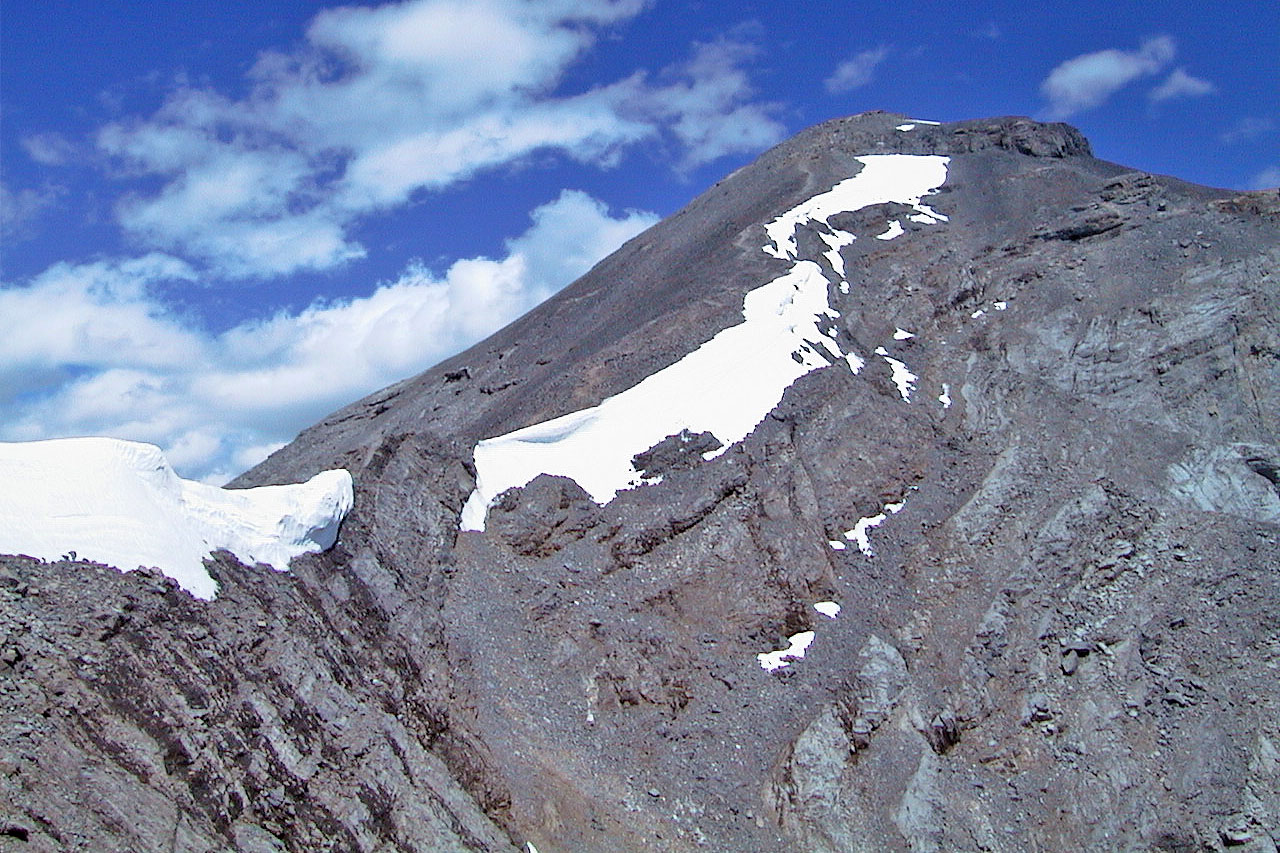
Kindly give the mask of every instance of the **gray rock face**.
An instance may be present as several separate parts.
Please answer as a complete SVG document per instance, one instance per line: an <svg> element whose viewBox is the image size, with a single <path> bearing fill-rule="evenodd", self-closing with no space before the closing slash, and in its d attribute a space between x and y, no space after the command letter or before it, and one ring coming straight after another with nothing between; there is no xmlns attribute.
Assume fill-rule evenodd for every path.
<svg viewBox="0 0 1280 853"><path fill-rule="evenodd" d="M0 848L66 850L514 850L566 851L1273 850L1280 835L1280 526L1280 202L1274 192L1233 195L1096 161L1074 129L1009 118L898 130L909 119L877 112L814 127L736 172L516 323L440 366L336 412L237 482L242 486L291 481L337 465L353 471L358 497L335 549L277 574L214 560L223 593L211 604L195 602L152 575L5 557L0 596ZM827 258L836 339L867 362L856 375L842 362L801 377L747 439L706 462L714 436L676 434L640 455L638 470L660 478L598 507L574 480L544 476L497 499L485 533L458 533L459 512L474 484L475 442L597 404L677 360L740 319L743 293L784 273L789 265L762 252L765 222L859 171L858 156L885 152L950 155L947 183L926 201L947 223L911 223L904 205L884 204L830 220L858 239L840 249L847 289ZM755 659L812 630L805 658L769 673ZM812 222L796 235L801 254L819 259L831 230ZM917 376L906 403L880 346ZM866 554L845 534L880 513ZM813 609L822 600L842 605L835 619ZM894 218L907 233L875 240Z"/></svg>

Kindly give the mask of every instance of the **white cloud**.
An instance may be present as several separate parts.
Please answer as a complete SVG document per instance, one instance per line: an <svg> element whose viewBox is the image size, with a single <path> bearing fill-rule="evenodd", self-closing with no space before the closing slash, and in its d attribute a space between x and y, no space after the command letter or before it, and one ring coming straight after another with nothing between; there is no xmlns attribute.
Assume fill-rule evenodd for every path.
<svg viewBox="0 0 1280 853"><path fill-rule="evenodd" d="M1264 169L1258 173L1249 181L1249 189L1259 190L1270 189L1280 187L1280 165L1274 165Z"/></svg>
<svg viewBox="0 0 1280 853"><path fill-rule="evenodd" d="M691 63L667 73L677 82L653 86L642 72L607 85L576 91L560 91L565 72L589 49L602 29L638 13L641 0L411 0L377 7L340 7L319 12L307 30L305 45L293 53L264 53L251 71L251 93L237 101L206 89L182 87L149 119L111 124L98 133L98 143L128 175L164 177L161 190L128 197L118 206L121 225L146 245L195 259L222 276L248 278L335 267L365 252L348 232L358 218L408 203L418 193L442 189L482 171L519 163L537 151L553 151L582 162L610 165L624 147L662 135L678 143L683 165L702 163L731 152L757 149L781 138L782 130L765 105L755 104L742 65L750 51L730 43L701 46Z"/></svg>
<svg viewBox="0 0 1280 853"><path fill-rule="evenodd" d="M156 254L125 261L101 261L77 266L59 262L24 287L0 289L0 402L48 381L49 377L105 368L156 368L180 366L189 357L200 357L202 345L198 337L182 328L180 322L150 297L149 289L157 283L194 278L187 264L168 256Z"/></svg>
<svg viewBox="0 0 1280 853"><path fill-rule="evenodd" d="M53 166L64 165L73 161L77 155L75 148L66 138L59 134L51 132L29 135L21 139L21 145L33 161L42 165Z"/></svg>
<svg viewBox="0 0 1280 853"><path fill-rule="evenodd" d="M710 162L726 154L757 150L781 140L786 130L771 114L777 110L777 105L750 102L753 91L741 64L756 53L756 49L741 42L723 40L696 46L694 57L686 64L667 70L665 75L675 81L665 86L647 87L636 77L618 90L632 89L624 100L624 112L650 117L653 122L666 125L684 149L680 167L689 168Z"/></svg>
<svg viewBox="0 0 1280 853"><path fill-rule="evenodd" d="M56 204L58 199L64 193L60 187L46 186L39 189L28 188L14 191L0 181L0 236L8 240L18 239L27 235L28 228L42 213Z"/></svg>
<svg viewBox="0 0 1280 853"><path fill-rule="evenodd" d="M1041 92L1049 100L1052 117L1062 118L1099 106L1117 91L1137 79L1159 73L1173 60L1176 50L1174 40L1166 35L1144 40L1137 50L1129 51L1110 49L1082 55L1065 61L1054 68L1041 85Z"/></svg>
<svg viewBox="0 0 1280 853"><path fill-rule="evenodd" d="M1216 92L1215 84L1207 80L1189 75L1183 68L1177 68L1158 86L1149 93L1149 98L1154 102L1160 102L1183 97L1198 97Z"/></svg>
<svg viewBox="0 0 1280 853"><path fill-rule="evenodd" d="M1219 135L1219 140L1226 144L1233 144L1255 138L1270 132L1275 129L1275 122L1270 118L1247 116L1238 121L1229 129Z"/></svg>
<svg viewBox="0 0 1280 853"><path fill-rule="evenodd" d="M994 41L1001 39L1003 35L1003 31L995 21L988 21L985 26L975 33L978 37Z"/></svg>
<svg viewBox="0 0 1280 853"><path fill-rule="evenodd" d="M366 297L314 304L298 313L283 313L212 336L163 308L158 291L163 285L192 280L192 267L166 254L53 267L24 286L0 288L0 439L19 440L99 433L159 443L185 476L219 481L255 463L321 415L366 393L425 368L520 316L657 218L635 211L612 217L602 203L579 191L568 191L532 212L530 229L507 243L504 257L460 259L439 276L416 263Z"/></svg>
<svg viewBox="0 0 1280 853"><path fill-rule="evenodd" d="M841 93L864 86L871 82L876 68L889 54L889 48L881 47L863 51L837 66L834 72L824 82L827 92L834 94Z"/></svg>

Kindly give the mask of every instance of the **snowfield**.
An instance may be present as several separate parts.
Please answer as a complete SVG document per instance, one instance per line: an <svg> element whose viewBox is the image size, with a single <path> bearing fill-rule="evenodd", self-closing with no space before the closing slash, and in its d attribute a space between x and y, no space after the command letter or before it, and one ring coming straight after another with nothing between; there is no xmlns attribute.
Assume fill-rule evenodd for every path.
<svg viewBox="0 0 1280 853"><path fill-rule="evenodd" d="M948 220L921 200L942 186L947 176L948 156L891 154L857 157L864 167L856 175L788 210L764 227L769 240L761 249L769 255L793 263L788 272L748 292L743 299L743 323L723 330L682 359L594 406L479 442L474 449L476 485L461 511L460 528L464 531L484 531L489 506L505 490L526 485L541 474L571 477L600 505L609 502L620 491L648 483L632 465L633 457L681 430L712 433L723 446L705 457L710 459L747 437L780 401L788 386L809 372L841 361L856 375L866 363L858 354L841 350L834 321L841 315L829 305L829 286L849 292L840 250L857 240L855 235L832 228L827 221L837 214L892 202L914 209L911 220L930 225ZM796 229L812 225L828 248L820 254L838 280L829 280L817 258L797 258ZM917 377L883 348L876 350L888 362L903 400L908 402ZM896 219L881 239L906 232ZM895 340L913 336L898 328Z"/></svg>
<svg viewBox="0 0 1280 853"><path fill-rule="evenodd" d="M54 560L73 553L80 559L106 563L124 570L155 566L197 598L213 599L218 589L202 562L213 550L226 549L247 565L263 563L284 571L292 557L329 548L336 541L339 524L354 503L351 474L341 469L322 472L302 484L230 490L181 479L154 445L109 438L74 438L22 443L0 443L0 551Z"/></svg>

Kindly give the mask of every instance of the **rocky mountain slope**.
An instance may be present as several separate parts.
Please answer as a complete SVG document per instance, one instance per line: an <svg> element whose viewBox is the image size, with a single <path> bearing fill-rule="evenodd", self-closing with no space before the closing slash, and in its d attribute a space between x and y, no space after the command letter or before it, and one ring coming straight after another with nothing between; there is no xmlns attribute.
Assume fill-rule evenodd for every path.
<svg viewBox="0 0 1280 853"><path fill-rule="evenodd" d="M337 466L353 473L356 499L332 551L297 558L289 574L244 567L224 552L206 564L221 588L213 602L196 601L159 574L11 556L0 572L0 850L492 851L1275 850L1280 828L1280 281L1280 198L1207 189L1097 161L1074 129L1013 118L936 125L878 112L815 126L725 179L522 319L448 362L334 413L233 485L296 482ZM712 414L634 453L634 483L611 499L572 477L543 475L490 499L477 485L476 446L552 447L600 422L590 447L617 450L622 427L680 408L659 394L617 421L600 416L655 374L688 369L691 357L752 319L761 294L776 296L755 350L795 334L793 378L745 437L728 435ZM920 193L870 192L869 176L895 154L944 161L944 177ZM463 523L463 506L478 492L483 525ZM857 200L828 195L861 174ZM759 657L809 642L802 657Z"/></svg>

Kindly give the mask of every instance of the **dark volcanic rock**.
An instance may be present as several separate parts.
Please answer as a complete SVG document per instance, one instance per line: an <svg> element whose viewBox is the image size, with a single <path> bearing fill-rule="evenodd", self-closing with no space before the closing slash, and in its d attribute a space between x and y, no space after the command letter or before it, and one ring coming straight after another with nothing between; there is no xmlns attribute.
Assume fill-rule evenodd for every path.
<svg viewBox="0 0 1280 853"><path fill-rule="evenodd" d="M0 580L0 844L20 849L467 850L613 851L1094 850L1273 850L1280 835L1280 574L1280 288L1276 193L1225 193L1096 161L1076 130L1014 118L932 126L877 112L814 127L727 178L510 327L434 369L339 411L239 480L241 486L293 480L339 464L353 471L358 496L337 548L275 575L216 560L223 593L211 604L196 603L152 575L6 558ZM705 462L715 437L679 433L638 454L636 469L650 481L598 507L572 479L544 476L497 499L485 533L458 533L459 513L474 484L474 442L597 404L679 359L740 319L743 294L789 268L763 252L765 222L859 171L861 154L948 154L947 183L925 201L950 221L917 224L904 204L880 205L830 220L859 239L840 250L849 287L830 287L835 339L867 360L856 376L840 362L800 378L746 440ZM816 635L804 659L770 674L755 659L805 630ZM817 259L830 232L813 222L796 235L801 252ZM868 557L843 534L880 513ZM917 375L907 404L880 345ZM901 238L876 240L890 218L906 227ZM843 606L834 620L813 609L822 600Z"/></svg>

